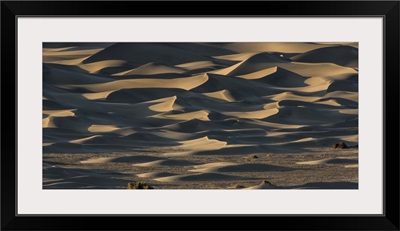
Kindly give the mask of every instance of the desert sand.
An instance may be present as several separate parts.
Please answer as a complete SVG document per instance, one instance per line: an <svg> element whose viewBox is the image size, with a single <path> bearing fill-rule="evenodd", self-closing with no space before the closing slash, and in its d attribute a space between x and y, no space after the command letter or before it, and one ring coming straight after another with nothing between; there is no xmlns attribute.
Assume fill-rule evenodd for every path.
<svg viewBox="0 0 400 231"><path fill-rule="evenodd" d="M337 43L278 43L274 42L256 43L43 43L43 189L126 189L128 182L144 182L156 189L358 189L358 44L349 42ZM347 148L333 150L332 145L345 141Z"/></svg>

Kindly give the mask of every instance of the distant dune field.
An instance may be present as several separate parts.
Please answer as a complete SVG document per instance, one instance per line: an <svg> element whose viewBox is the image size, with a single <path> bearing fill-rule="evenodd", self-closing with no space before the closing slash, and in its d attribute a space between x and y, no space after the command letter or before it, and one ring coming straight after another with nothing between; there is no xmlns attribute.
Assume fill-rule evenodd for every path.
<svg viewBox="0 0 400 231"><path fill-rule="evenodd" d="M144 182L156 189L294 189L335 188L358 189L358 43L345 42L341 43L239 43L43 43L43 189L107 188L124 189L129 182ZM348 146L340 150L331 148L335 144L343 142Z"/></svg>

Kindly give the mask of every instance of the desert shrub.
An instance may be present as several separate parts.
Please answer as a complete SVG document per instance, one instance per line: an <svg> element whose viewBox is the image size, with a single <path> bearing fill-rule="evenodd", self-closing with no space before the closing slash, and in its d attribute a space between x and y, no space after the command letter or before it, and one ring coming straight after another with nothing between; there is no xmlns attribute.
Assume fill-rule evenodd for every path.
<svg viewBox="0 0 400 231"><path fill-rule="evenodd" d="M269 181L265 180L264 180L259 184L262 185L266 185L264 184L272 185Z"/></svg>
<svg viewBox="0 0 400 231"><path fill-rule="evenodd" d="M237 189L246 188L242 185L238 184L235 185L230 188Z"/></svg>
<svg viewBox="0 0 400 231"><path fill-rule="evenodd" d="M259 158L258 157L258 156L253 154L253 155L248 156L246 159L247 161L251 161L251 160Z"/></svg>
<svg viewBox="0 0 400 231"><path fill-rule="evenodd" d="M347 143L341 142L337 143L332 146L332 149L345 149L349 147L345 144Z"/></svg>
<svg viewBox="0 0 400 231"><path fill-rule="evenodd" d="M128 189L154 189L153 187L148 185L144 182L129 182L127 188Z"/></svg>

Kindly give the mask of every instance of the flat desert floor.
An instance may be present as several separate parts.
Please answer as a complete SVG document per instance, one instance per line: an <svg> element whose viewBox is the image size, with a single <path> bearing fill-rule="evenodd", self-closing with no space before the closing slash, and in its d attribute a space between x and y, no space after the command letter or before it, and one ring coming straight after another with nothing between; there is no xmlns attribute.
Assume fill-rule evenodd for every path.
<svg viewBox="0 0 400 231"><path fill-rule="evenodd" d="M358 189L358 43L244 43L43 43L43 189L126 189L129 182L141 182L155 189ZM341 142L345 142L346 148L331 148Z"/></svg>

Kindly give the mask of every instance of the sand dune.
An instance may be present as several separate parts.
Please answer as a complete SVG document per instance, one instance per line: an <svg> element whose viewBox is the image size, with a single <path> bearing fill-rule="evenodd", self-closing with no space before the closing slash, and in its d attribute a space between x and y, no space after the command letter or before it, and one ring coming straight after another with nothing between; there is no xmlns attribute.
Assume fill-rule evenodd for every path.
<svg viewBox="0 0 400 231"><path fill-rule="evenodd" d="M43 109L42 114L43 144L44 160L43 188L125 188L128 181L148 180L155 188L232 188L234 184L240 184L242 189L343 188L357 188L358 160L358 43L349 42L293 43L277 42L254 43L43 43ZM347 150L330 150L331 145L342 141L351 147Z"/></svg>
<svg viewBox="0 0 400 231"><path fill-rule="evenodd" d="M192 174L184 175L170 176L153 179L160 182L170 182L191 181L227 181L242 180L246 179L245 177L230 175L214 173L201 173L197 174Z"/></svg>
<svg viewBox="0 0 400 231"><path fill-rule="evenodd" d="M134 155L136 156L132 156L112 157L103 157L88 159L90 160L81 161L81 163L86 164L94 164L115 163L121 163L119 162L128 163L142 163L148 161L150 161L159 160L163 158L159 158L150 156L138 156Z"/></svg>
<svg viewBox="0 0 400 231"><path fill-rule="evenodd" d="M287 70L283 69L279 67L272 67L270 68L264 69L260 71L256 71L256 72L244 75L238 76L239 77L260 82L269 84L273 86L286 87L297 87L306 86L305 82L306 78L302 77L302 76Z"/></svg>
<svg viewBox="0 0 400 231"><path fill-rule="evenodd" d="M245 75L253 72L257 72L267 68L267 69L279 64L280 63L285 63L289 61L282 59L281 58L281 57L277 55L272 54L262 52L264 53L260 53L253 55L245 60L238 63L227 68L221 69L213 72L213 73L218 74L224 75L235 76Z"/></svg>
<svg viewBox="0 0 400 231"><path fill-rule="evenodd" d="M319 160L314 161L298 162L297 164L309 165L313 165L330 164L351 164L358 163L358 160L353 158L339 157L337 158L330 158Z"/></svg>
<svg viewBox="0 0 400 231"><path fill-rule="evenodd" d="M89 132L96 133L103 133L112 132L118 130L119 128L113 125L91 125L88 129Z"/></svg>
<svg viewBox="0 0 400 231"><path fill-rule="evenodd" d="M349 165L345 165L345 168L357 168L358 170L358 164L353 164Z"/></svg>
<svg viewBox="0 0 400 231"><path fill-rule="evenodd" d="M184 73L185 71L184 69L180 68L172 67L164 65L157 63L148 63L144 65L130 70L119 73L114 74L114 76L136 75L150 75L159 74L178 73Z"/></svg>
<svg viewBox="0 0 400 231"><path fill-rule="evenodd" d="M276 114L280 111L278 109L274 108L270 109L266 109L257 111L237 112L225 112L221 114L239 118L256 119L262 119Z"/></svg>
<svg viewBox="0 0 400 231"><path fill-rule="evenodd" d="M147 173L137 174L138 177L145 178L159 178L164 177L171 176L175 175L173 173L163 172L149 172L151 173Z"/></svg>
<svg viewBox="0 0 400 231"><path fill-rule="evenodd" d="M85 85L67 85L64 87L71 88L84 88L93 92L116 91L116 90L136 88L177 88L181 89L188 90L192 89L202 84L208 80L208 77L205 75L201 75L197 76L184 78L168 79L138 79L120 80L116 80L111 82L95 84Z"/></svg>
<svg viewBox="0 0 400 231"><path fill-rule="evenodd" d="M92 74L95 74L100 72L105 69L119 67L123 66L127 63L125 61L121 60L105 60L103 61L95 62L86 64L80 63L78 66L82 69Z"/></svg>
<svg viewBox="0 0 400 231"><path fill-rule="evenodd" d="M262 164L241 164L220 162L218 163L213 163L196 166L193 166L196 168L188 171L195 172L201 172L205 173L214 172L255 172L276 171L287 171L291 169L285 167Z"/></svg>
<svg viewBox="0 0 400 231"><path fill-rule="evenodd" d="M57 48L53 49L49 48L44 48L43 53L43 62L46 63L55 63L67 65L76 65L80 63L81 62L77 63L76 61L80 60L82 61L91 55L97 53L102 50L102 48L98 49L87 49L75 50L71 50L67 48Z"/></svg>
<svg viewBox="0 0 400 231"><path fill-rule="evenodd" d="M98 189L119 187L128 183L127 179L126 181L117 178L123 174L113 171L109 171L94 169L86 170L88 169L80 169L66 168L50 166L45 166L43 169L45 173L43 175L43 189L54 189L77 188L84 188L88 189L92 188Z"/></svg>
<svg viewBox="0 0 400 231"><path fill-rule="evenodd" d="M229 102L234 102L235 100L232 96L228 90L220 90L220 91L205 93L201 93L207 96L212 98L221 100Z"/></svg>
<svg viewBox="0 0 400 231"><path fill-rule="evenodd" d="M92 55L83 61L84 64L100 61L109 60L124 60L134 67L138 67L151 62L161 62L172 65L202 61L207 57L198 52L194 52L190 50L201 51L206 49L206 46L199 44L189 44L185 47L180 47L179 44L157 43L117 43L102 50ZM214 55L225 55L233 52L220 49L219 50L211 49ZM210 56L209 60L213 60Z"/></svg>
<svg viewBox="0 0 400 231"><path fill-rule="evenodd" d="M222 47L239 53L248 52L269 52L292 53L302 53L320 48L332 46L330 44L314 43L300 43L292 42L294 43L276 42L270 42L266 43L258 42L244 42L242 43L231 43L223 44Z"/></svg>
<svg viewBox="0 0 400 231"><path fill-rule="evenodd" d="M209 116L208 118L209 112L206 110L202 110L198 111L185 113L175 114L159 114L152 117L159 118L163 118L177 120L185 121L195 119L209 121Z"/></svg>
<svg viewBox="0 0 400 231"><path fill-rule="evenodd" d="M178 146L178 148L188 150L214 150L219 149L225 147L227 143L225 142L214 139L210 139L206 136L204 137L192 140L183 141L179 142L182 144Z"/></svg>
<svg viewBox="0 0 400 231"><path fill-rule="evenodd" d="M324 63L333 63L344 66L354 67L358 67L358 49L350 46L335 46L331 47L327 47L317 49L292 57L292 60L299 62Z"/></svg>
<svg viewBox="0 0 400 231"><path fill-rule="evenodd" d="M306 77L313 77L317 76L324 77L340 75L356 74L359 72L353 68L342 66L332 63L312 63L296 62L293 62L289 63L284 63L277 65L282 68L293 72L303 76Z"/></svg>
<svg viewBox="0 0 400 231"><path fill-rule="evenodd" d="M268 182L262 182L261 184L253 186L241 188L245 190L263 189L267 189L271 190L278 189L297 189L295 190L304 189L357 189L358 187L357 183L349 182L317 182L307 183L302 185L288 186L285 187L279 186L274 185Z"/></svg>
<svg viewBox="0 0 400 231"><path fill-rule="evenodd" d="M294 186L287 188L290 189L358 189L358 184L353 182L314 182L312 183L307 183L303 185Z"/></svg>
<svg viewBox="0 0 400 231"><path fill-rule="evenodd" d="M142 167L146 167L163 166L188 166L196 164L197 163L189 161L181 160L173 160L169 159L167 160L158 160L150 162L145 163L135 164L133 166Z"/></svg>

